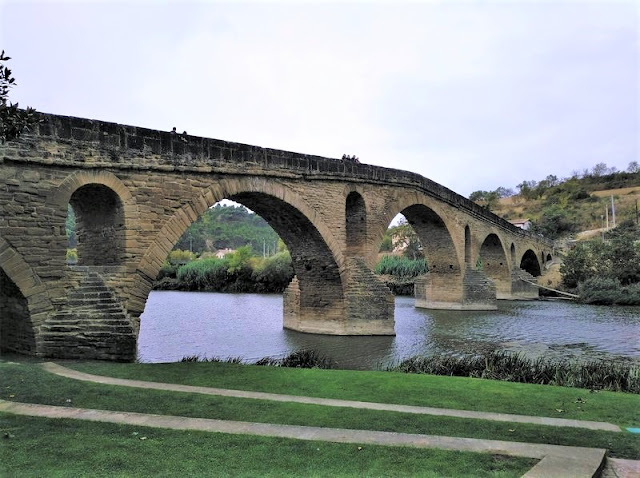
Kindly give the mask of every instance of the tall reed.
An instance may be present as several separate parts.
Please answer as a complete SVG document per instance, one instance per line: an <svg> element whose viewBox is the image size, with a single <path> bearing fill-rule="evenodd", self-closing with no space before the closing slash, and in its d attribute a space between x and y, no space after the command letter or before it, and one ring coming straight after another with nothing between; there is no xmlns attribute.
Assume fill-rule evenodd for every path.
<svg viewBox="0 0 640 478"><path fill-rule="evenodd" d="M428 266L426 260L422 259L414 260L399 256L385 255L381 259L376 266L375 271L376 274L389 275L400 278L413 278L428 272Z"/></svg>
<svg viewBox="0 0 640 478"><path fill-rule="evenodd" d="M633 364L594 361L585 363L577 363L565 361L548 361L541 358L529 359L521 354L502 351L494 351L487 354L462 356L439 355L435 356L419 356L408 358L388 370L409 373L420 373L481 378L535 384L543 384L603 390L619 391L640 394L640 366Z"/></svg>

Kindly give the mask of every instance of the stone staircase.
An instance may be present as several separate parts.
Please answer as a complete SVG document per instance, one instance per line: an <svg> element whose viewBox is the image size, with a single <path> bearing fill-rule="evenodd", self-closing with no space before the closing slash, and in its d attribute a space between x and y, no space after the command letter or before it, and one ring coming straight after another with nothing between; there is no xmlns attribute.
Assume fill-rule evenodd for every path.
<svg viewBox="0 0 640 478"><path fill-rule="evenodd" d="M367 266L363 258L357 257L347 258L347 267L349 271L349 279L347 288L345 292L347 315L350 319L363 320L381 320L389 317L393 317L394 306L394 297L389 289Z"/></svg>
<svg viewBox="0 0 640 478"><path fill-rule="evenodd" d="M464 302L477 304L484 303L491 305L495 305L496 290L496 286L494 282L486 276L484 272L468 265L467 265L463 278Z"/></svg>
<svg viewBox="0 0 640 478"><path fill-rule="evenodd" d="M539 291L537 287L528 282L538 283L537 278L522 269L515 267L511 274L512 282L512 295L514 298L525 299L535 299L539 297Z"/></svg>
<svg viewBox="0 0 640 478"><path fill-rule="evenodd" d="M135 359L136 345L136 334L131 320L100 275L86 267L75 267L71 273L72 277L80 283L68 296L68 306L48 319L41 328L42 343L40 348L44 356L53 357L131 361Z"/></svg>

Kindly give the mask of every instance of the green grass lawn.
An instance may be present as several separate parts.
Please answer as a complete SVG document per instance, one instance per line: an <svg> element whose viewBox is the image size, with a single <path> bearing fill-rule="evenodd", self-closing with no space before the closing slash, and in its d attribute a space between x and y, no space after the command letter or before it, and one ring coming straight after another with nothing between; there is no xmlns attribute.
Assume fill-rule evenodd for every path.
<svg viewBox="0 0 640 478"><path fill-rule="evenodd" d="M65 364L73 368L96 374L175 383L347 399L606 421L625 427L639 424L640 396L609 392L590 393L581 389L530 385L462 378L380 372L292 369L215 363L123 364L88 362ZM0 398L15 401L79 407L261 422L416 433L607 448L611 456L640 459L640 438L625 431L621 433L444 417L210 396L103 385L62 378L46 372L36 362L0 363ZM281 477L288 474L381 475L396 469L394 463L398 460L398 476L415 475L418 470L441 470L440 461L453 467L450 472L440 471L434 475L462 476L461 458L417 450L381 448L374 453L377 460L373 468L361 468L362 453L346 456L340 451L349 445L321 444L327 456L310 458L309 466L317 467L314 472L289 465L315 449L317 444L301 444L296 441L214 435L147 429L144 433L163 438L153 448L160 459L170 457L174 439L188 449L189 436L202 437L202 443L226 449L228 441L244 443L258 454L261 447L292 448L301 456L287 457L250 458L257 463L247 464L247 476L270 472ZM104 424L81 424L69 421L63 427L50 425L51 420L16 417L4 414L0 418L0 432L15 427L30 440L28 450L40 449L47 436L76 443L96 444L117 454L113 458L131 467L127 454L121 455L120 438L112 436L122 427ZM477 465L472 476L497 471L518 477L531 464L530 460L507 466L508 461L481 454L482 460L468 459ZM230 455L229 474L239 475L243 456ZM55 448L43 446L42 463L53 459ZM14 464L24 463L25 474L35 466L26 455ZM144 469L126 468L121 474L145 474ZM207 470L184 468L188 474L206 474ZM131 440L133 430L122 435L121 440ZM104 469L103 474L117 474L119 469ZM415 457L420 457L420 467L414 468ZM100 445L100 435L111 437ZM437 461L430 465L425 462L430 457ZM195 456L203 451L199 450L188 450ZM341 462L325 466L324 461L333 461ZM17 443L11 439L2 445ZM255 471L266 462L269 466ZM216 468L215 474L225 474Z"/></svg>
<svg viewBox="0 0 640 478"><path fill-rule="evenodd" d="M65 363L69 367L84 372L115 377L193 385L341 399L494 412L609 422L623 427L640 426L640 395L602 391L592 393L588 390L566 387L534 385L478 379L389 372L303 369L218 363L118 364L105 362Z"/></svg>
<svg viewBox="0 0 640 478"><path fill-rule="evenodd" d="M0 477L44 476L57 477L209 476L337 477L341 476L506 477L519 477L535 464L535 460L472 453L365 445L359 449L357 444L342 444L188 431L179 431L111 424L14 416L0 413L0 431L8 430L14 437L2 441L0 447Z"/></svg>

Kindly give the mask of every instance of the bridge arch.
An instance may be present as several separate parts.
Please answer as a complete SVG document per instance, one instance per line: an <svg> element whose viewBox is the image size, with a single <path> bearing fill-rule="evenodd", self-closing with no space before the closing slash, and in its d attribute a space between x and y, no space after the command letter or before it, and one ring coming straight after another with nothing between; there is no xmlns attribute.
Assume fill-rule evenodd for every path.
<svg viewBox="0 0 640 478"><path fill-rule="evenodd" d="M447 216L438 205L418 195L410 195L400 201L387 207L389 212L381 219L386 227L397 214L403 214L418 236L422 245L425 258L429 267L429 271L434 273L457 274L461 272L464 259L457 247L457 240L463 241L457 238L454 231L448 223ZM377 238L375 245L379 248L384 235L383 229Z"/></svg>
<svg viewBox="0 0 640 478"><path fill-rule="evenodd" d="M0 237L0 350L34 355L36 351L35 327L37 324L39 312L44 312L51 309L51 302L39 277L17 251L4 239Z"/></svg>
<svg viewBox="0 0 640 478"><path fill-rule="evenodd" d="M536 254L532 249L527 249L523 255L520 262L520 268L524 270L533 276L537 277L541 275L541 268L540 263Z"/></svg>
<svg viewBox="0 0 640 478"><path fill-rule="evenodd" d="M364 199L360 193L356 191L352 191L346 196L345 207L346 237L346 242L347 248L361 248L366 244L367 230L367 217L366 204Z"/></svg>
<svg viewBox="0 0 640 478"><path fill-rule="evenodd" d="M471 249L472 251L472 244L471 233L469 225L465 225L465 265L469 265L471 263L472 257L471 259L472 254Z"/></svg>
<svg viewBox="0 0 640 478"><path fill-rule="evenodd" d="M482 264L482 268L487 277L495 282L497 298L505 298L511 296L511 277L508 257L500 237L495 233L489 233L482 243L480 249L479 254Z"/></svg>
<svg viewBox="0 0 640 478"><path fill-rule="evenodd" d="M108 171L82 172L69 176L51 193L50 202L66 212L67 204L71 205L76 217L78 244L78 265L118 265L124 262L126 255L126 238L137 226L135 200L131 193L118 177Z"/></svg>
<svg viewBox="0 0 640 478"><path fill-rule="evenodd" d="M139 283L134 298L128 303L128 309L136 316L142 312L153 281L173 246L192 223L210 207L224 198L241 203L257 213L270 224L283 240L290 251L300 295L300 307L326 307L329 302L335 303L343 300L342 276L344 272L344 258L338 242L319 216L309 207L305 200L292 190L277 183L253 178L236 178L217 182L186 203L171 216L158 231L156 239L147 249L137 268L144 280Z"/></svg>

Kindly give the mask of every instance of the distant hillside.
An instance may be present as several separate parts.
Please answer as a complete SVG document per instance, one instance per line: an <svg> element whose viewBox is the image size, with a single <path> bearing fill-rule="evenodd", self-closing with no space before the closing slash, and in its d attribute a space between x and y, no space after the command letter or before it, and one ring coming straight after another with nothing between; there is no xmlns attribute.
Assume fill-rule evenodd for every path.
<svg viewBox="0 0 640 478"><path fill-rule="evenodd" d="M236 249L243 246L250 245L255 253L260 254L264 251L273 254L277 252L277 244L279 237L266 221L256 214L250 212L243 206L223 205L219 204L209 209L194 223L186 231L173 249L189 250L198 253L223 249Z"/></svg>
<svg viewBox="0 0 640 478"><path fill-rule="evenodd" d="M608 213L610 227L613 222L611 200L613 195L617 225L626 220L636 220L636 204L640 202L640 170L631 172L611 172L607 174L585 174L581 177L577 175L560 181L553 175L538 183L534 181L525 181L518 186L519 192L508 197L500 197L504 191L512 192L503 188L491 192L478 191L469 196L476 202L508 220L523 219L531 219L534 230L552 239L573 236L583 231L600 231Z"/></svg>

